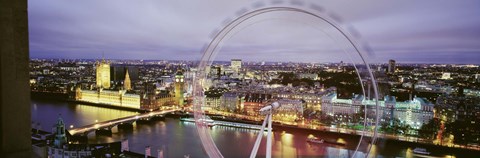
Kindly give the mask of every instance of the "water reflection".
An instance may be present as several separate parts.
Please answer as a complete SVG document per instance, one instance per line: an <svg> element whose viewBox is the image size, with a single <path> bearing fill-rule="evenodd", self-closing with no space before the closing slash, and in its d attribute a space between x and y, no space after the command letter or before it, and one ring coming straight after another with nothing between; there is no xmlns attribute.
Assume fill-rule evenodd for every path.
<svg viewBox="0 0 480 158"><path fill-rule="evenodd" d="M101 143L117 141L124 139L129 139L130 149L135 152L144 153L144 146L151 146L152 151L163 150L166 157L181 157L188 154L194 157L207 157L204 152L193 122L183 122L177 119L168 118L164 121L156 121L144 124L133 123L133 130L119 130L116 126L112 130L112 136L95 136L93 131L89 136L89 143ZM331 134L319 132L312 132L300 130L292 130L274 129L273 138L273 157L349 157L353 155L353 151L357 145L358 139L336 134ZM45 130L48 130L55 122L60 112L67 126L73 125L77 127L90 124L97 120L100 122L121 117L131 116L137 113L132 112L75 104L70 104L63 102L44 102L32 100L32 121L41 123ZM260 131L256 130L235 128L234 127L215 126L211 128L211 133L214 141L224 156L229 158L244 157L248 157L252 149L257 135ZM403 145L396 142L381 142L373 146L369 157L414 157L411 146ZM348 144L345 146L338 146L326 144L318 144L305 142L307 138L312 136ZM258 152L257 157L265 157L266 132L261 132L264 136ZM451 155L455 155L459 158L458 153L446 153L440 150L431 150L435 153L442 157L456 157ZM366 153L361 152L356 155L358 157L365 157ZM361 148L366 150L367 146Z"/></svg>
<svg viewBox="0 0 480 158"><path fill-rule="evenodd" d="M86 105L54 101L42 101L32 100L31 113L32 118L32 122L40 123L44 130L49 130L56 122L56 120L60 114L61 115L67 126L73 125L75 127L79 127L87 125L93 124L95 120L101 121L105 121L117 118L129 116L137 114L136 112L104 108Z"/></svg>

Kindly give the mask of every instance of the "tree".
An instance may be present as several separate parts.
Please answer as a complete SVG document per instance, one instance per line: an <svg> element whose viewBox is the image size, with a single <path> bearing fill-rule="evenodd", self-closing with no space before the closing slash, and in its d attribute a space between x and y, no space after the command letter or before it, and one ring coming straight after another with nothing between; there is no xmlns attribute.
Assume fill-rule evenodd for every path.
<svg viewBox="0 0 480 158"><path fill-rule="evenodd" d="M380 129L386 133L393 134L400 134L405 135L403 134L408 134L411 129L410 125L402 123L401 122L399 119L393 118L390 123L386 122L382 123Z"/></svg>
<svg viewBox="0 0 480 158"><path fill-rule="evenodd" d="M320 119L321 123L322 123L326 125L331 125L334 120L334 118L332 116L328 115L322 113Z"/></svg>
<svg viewBox="0 0 480 158"><path fill-rule="evenodd" d="M393 133L393 128L391 128L390 124L387 122L383 122L380 127L380 130L384 132L384 133L393 134L394 132Z"/></svg>
<svg viewBox="0 0 480 158"><path fill-rule="evenodd" d="M440 129L440 123L439 119L435 118L433 118L426 124L422 125L422 127L420 129L418 134L420 138L431 140L435 139L435 137Z"/></svg>

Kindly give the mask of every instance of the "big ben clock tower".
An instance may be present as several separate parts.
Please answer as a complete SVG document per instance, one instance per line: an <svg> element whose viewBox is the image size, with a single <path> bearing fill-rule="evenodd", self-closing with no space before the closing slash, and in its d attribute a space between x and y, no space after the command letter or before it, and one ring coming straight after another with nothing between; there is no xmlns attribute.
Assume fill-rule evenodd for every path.
<svg viewBox="0 0 480 158"><path fill-rule="evenodd" d="M175 76L175 82L174 87L175 85L175 100L178 104L179 107L183 107L184 103L184 95L183 91L184 87L184 76L181 70L178 70Z"/></svg>

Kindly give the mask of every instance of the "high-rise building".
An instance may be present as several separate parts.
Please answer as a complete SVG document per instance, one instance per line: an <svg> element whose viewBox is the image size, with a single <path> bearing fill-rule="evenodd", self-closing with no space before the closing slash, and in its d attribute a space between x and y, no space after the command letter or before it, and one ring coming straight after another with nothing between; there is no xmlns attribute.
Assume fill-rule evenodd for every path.
<svg viewBox="0 0 480 158"><path fill-rule="evenodd" d="M178 104L180 107L184 105L184 98L183 94L184 84L184 77L182 72L178 70L175 76L175 80L174 84L175 88L175 99Z"/></svg>
<svg viewBox="0 0 480 158"><path fill-rule="evenodd" d="M238 73L239 69L241 69L242 65L242 60L240 59L231 59L231 66L230 66L233 71Z"/></svg>
<svg viewBox="0 0 480 158"><path fill-rule="evenodd" d="M125 74L124 87L125 90L131 90L132 89L131 86L131 81L129 76L128 69L127 70Z"/></svg>
<svg viewBox="0 0 480 158"><path fill-rule="evenodd" d="M394 73L396 68L396 64L395 60L390 59L388 65L388 73L394 74L392 73Z"/></svg>
<svg viewBox="0 0 480 158"><path fill-rule="evenodd" d="M102 61L96 63L96 86L99 88L110 88L110 62L109 62L104 59L102 59Z"/></svg>

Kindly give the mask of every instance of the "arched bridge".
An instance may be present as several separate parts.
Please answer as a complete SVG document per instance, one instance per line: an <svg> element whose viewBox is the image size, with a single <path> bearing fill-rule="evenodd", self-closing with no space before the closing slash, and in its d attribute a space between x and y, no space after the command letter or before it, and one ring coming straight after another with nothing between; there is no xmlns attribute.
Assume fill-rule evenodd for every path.
<svg viewBox="0 0 480 158"><path fill-rule="evenodd" d="M67 131L72 135L88 135L90 132L101 129L110 129L114 127L115 126L123 124L130 124L136 121L141 120L149 119L153 117L163 116L164 115L168 113L177 112L175 111L180 111L180 109L170 109L168 110L154 111L142 114L135 115L106 121L100 122L94 124L83 126L84 127L74 128Z"/></svg>

